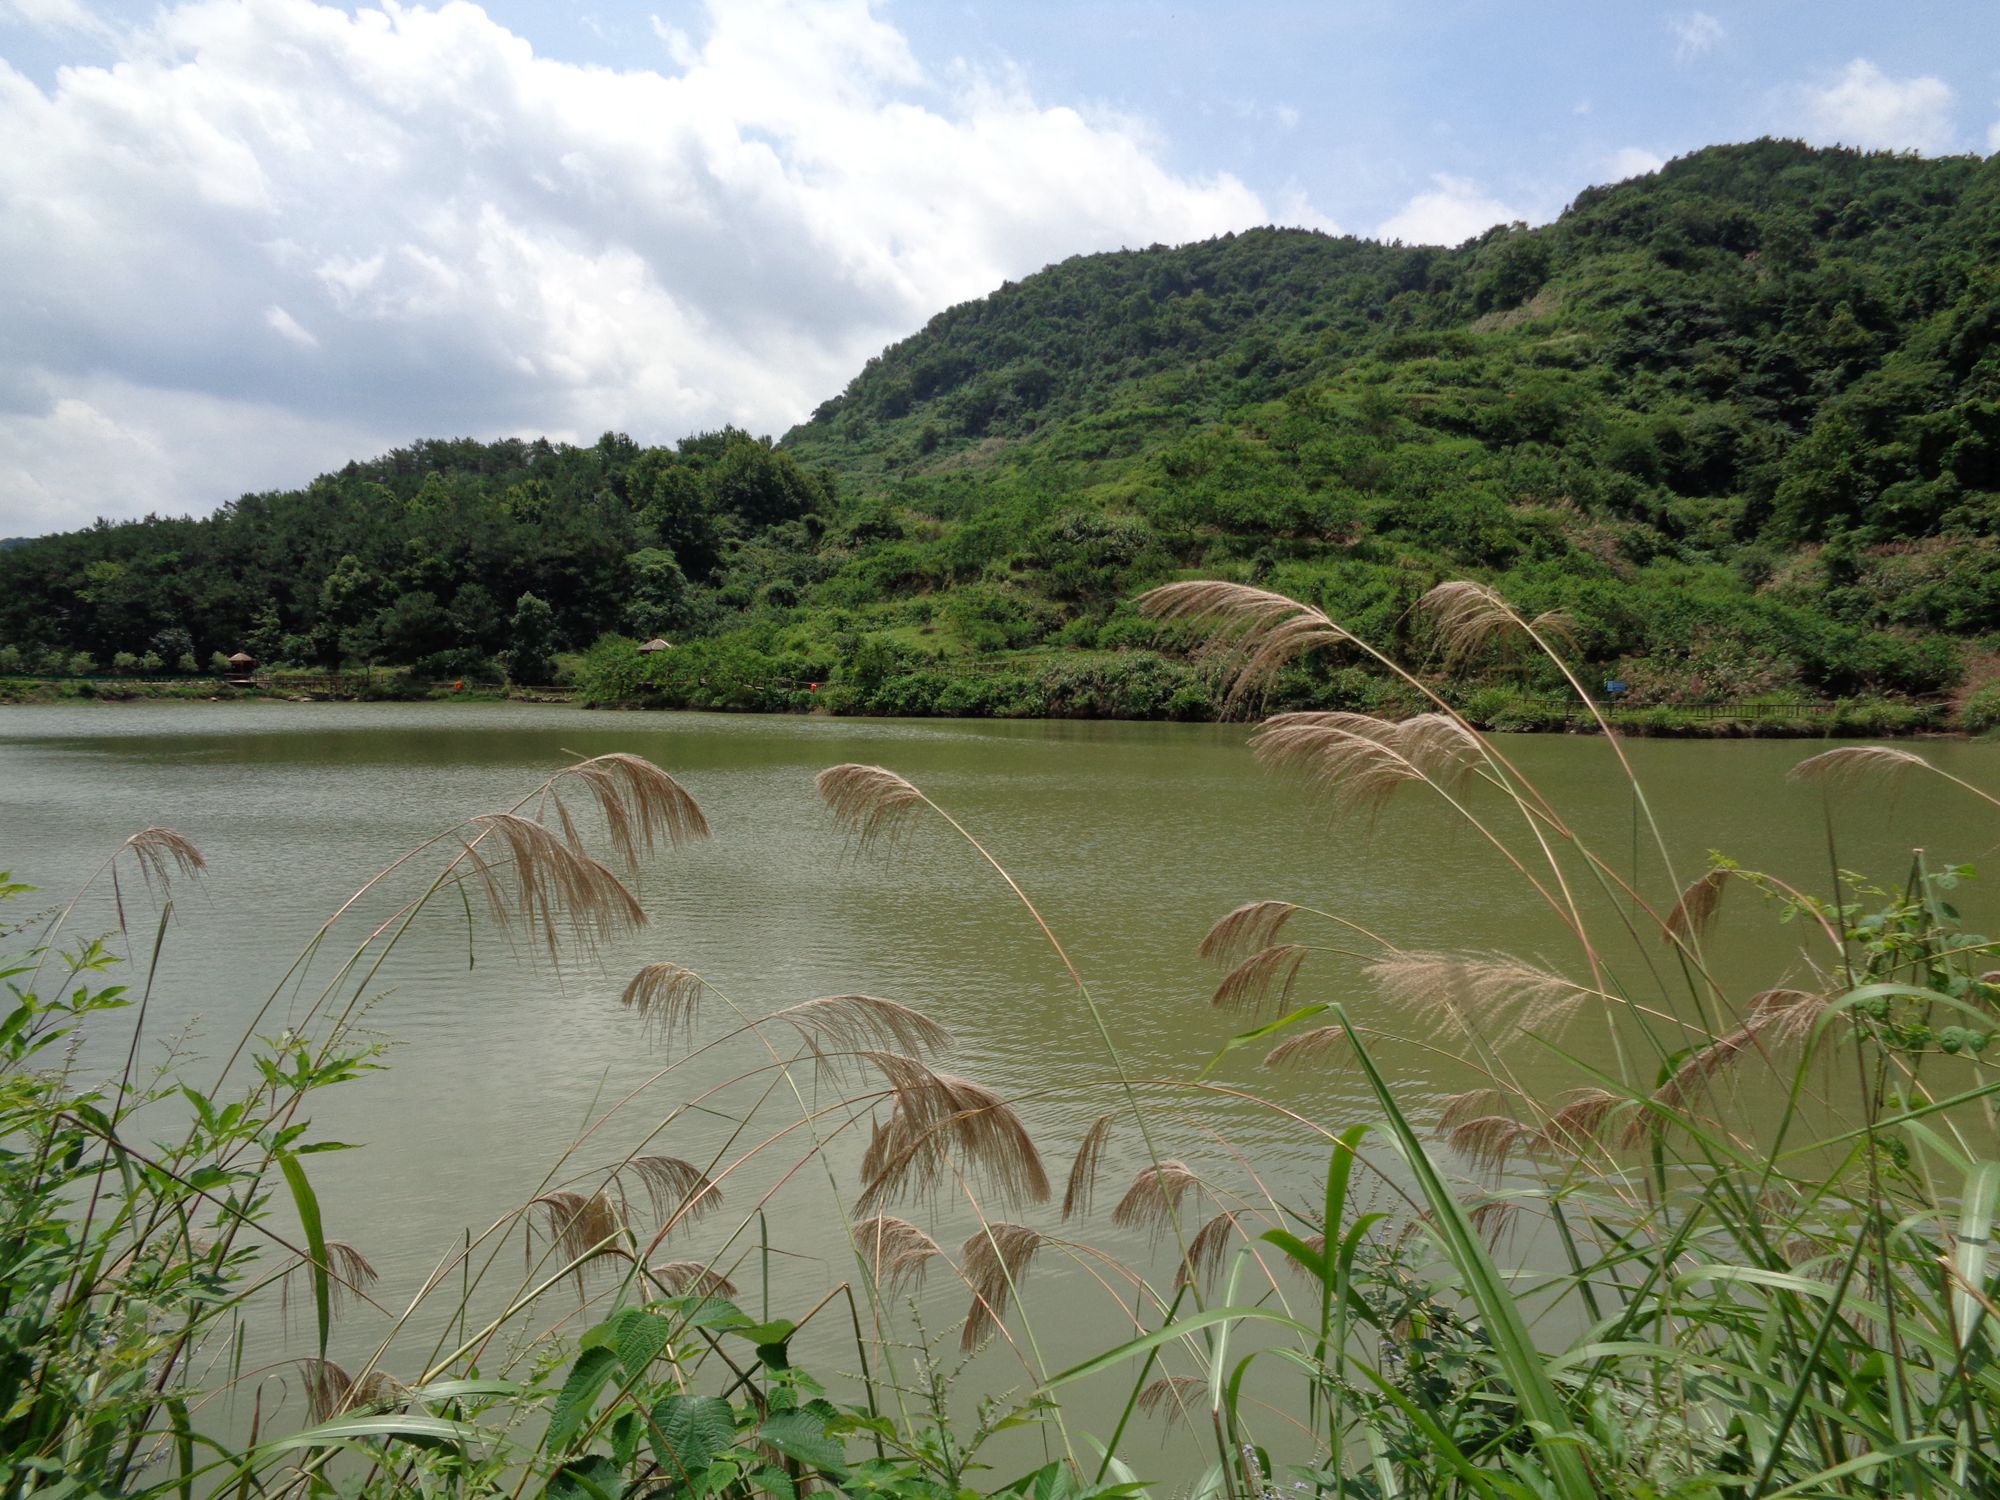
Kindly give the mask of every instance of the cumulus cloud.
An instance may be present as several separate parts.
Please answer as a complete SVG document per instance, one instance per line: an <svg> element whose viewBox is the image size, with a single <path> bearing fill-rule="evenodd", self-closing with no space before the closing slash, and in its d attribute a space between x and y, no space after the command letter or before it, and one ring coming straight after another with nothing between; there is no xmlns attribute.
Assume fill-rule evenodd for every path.
<svg viewBox="0 0 2000 1500"><path fill-rule="evenodd" d="M0 0L50 17L72 11L110 37L108 65L64 67L47 91L1 60L0 249L11 291L0 310L1 536L157 507L205 508L245 487L304 480L316 466L421 436L534 432L586 440L613 426L656 441L727 421L780 431L841 387L867 357L943 308L1078 251L1202 237L1270 220L1268 208L1236 178L1171 172L1145 124L1036 100L1019 80L956 66L934 77L868 0L713 0L693 35L660 24L661 66L614 71L551 60L470 4L347 10L306 0L186 0L116 27L69 0ZM294 455L281 475L264 462L279 447ZM1314 220L1302 198L1286 215Z"/></svg>
<svg viewBox="0 0 2000 1500"><path fill-rule="evenodd" d="M1716 49L1727 37L1727 30L1715 16L1700 10L1670 17L1666 24L1675 39L1675 58L1682 63L1692 62Z"/></svg>
<svg viewBox="0 0 2000 1500"><path fill-rule="evenodd" d="M1996 120L1994 124L1990 126L1987 135L1987 152L1992 153L2000 153L2000 120Z"/></svg>
<svg viewBox="0 0 2000 1500"><path fill-rule="evenodd" d="M1953 119L1954 92L1946 82L1932 75L1893 79L1867 59L1855 59L1838 75L1823 85L1804 88L1802 101L1809 128L1816 139L1862 148L1935 152L1951 149L1955 135Z"/></svg>
<svg viewBox="0 0 2000 1500"><path fill-rule="evenodd" d="M1608 181L1618 182L1656 172L1665 165L1666 159L1657 153L1644 148L1628 146L1615 151L1604 165Z"/></svg>
<svg viewBox="0 0 2000 1500"><path fill-rule="evenodd" d="M1496 225L1526 219L1527 215L1495 198L1469 178L1440 173L1433 175L1434 190L1415 195L1400 211L1377 227L1376 236L1383 241L1398 240L1411 244L1455 246Z"/></svg>

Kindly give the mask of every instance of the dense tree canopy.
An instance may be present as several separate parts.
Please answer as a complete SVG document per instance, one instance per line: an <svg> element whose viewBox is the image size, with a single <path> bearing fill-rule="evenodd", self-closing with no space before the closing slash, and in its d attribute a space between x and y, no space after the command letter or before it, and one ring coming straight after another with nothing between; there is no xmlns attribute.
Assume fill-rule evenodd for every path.
<svg viewBox="0 0 2000 1500"><path fill-rule="evenodd" d="M1173 648L1123 602L1148 584L1198 571L1262 582L1326 604L1369 634L1417 649L1407 606L1442 576L1492 578L1527 607L1569 610L1584 654L1656 701L1702 701L1764 693L1939 695L1959 684L2000 634L2000 158L1920 159L1764 142L1697 152L1644 179L1587 192L1553 225L1498 227L1452 251L1264 229L1184 247L1077 257L948 312L880 356L778 446L731 429L648 450L614 434L588 448L522 441L420 443L284 493L246 496L209 518L98 526L0 551L0 647L22 656L206 655L241 646L295 662L396 661L443 669L512 652L525 595L547 606L544 649L584 648L605 631L698 642L700 651L646 663L654 683L733 684L719 701L762 702L763 685L831 681L835 706L1033 712L1045 699L982 697L948 674L971 664ZM1310 702L1359 690L1332 665L1292 688ZM1179 689L1153 683L1139 711L1155 711Z"/></svg>

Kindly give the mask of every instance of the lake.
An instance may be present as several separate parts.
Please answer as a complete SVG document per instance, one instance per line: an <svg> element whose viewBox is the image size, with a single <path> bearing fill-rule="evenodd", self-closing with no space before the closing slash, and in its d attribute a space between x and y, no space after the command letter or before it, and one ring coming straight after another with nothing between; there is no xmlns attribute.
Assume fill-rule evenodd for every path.
<svg viewBox="0 0 2000 1500"><path fill-rule="evenodd" d="M933 824L863 854L834 827L811 787L814 772L842 761L878 762L907 776L980 838L1035 899L1093 987L1132 1077L1162 1081L1145 1095L1163 1150L1189 1162L1232 1207L1310 1202L1327 1148L1285 1110L1337 1128L1375 1115L1350 1068L1272 1075L1249 1047L1220 1062L1208 1083L1261 1093L1283 1110L1187 1084L1251 1018L1208 1005L1218 974L1193 952L1212 920L1248 898L1285 897L1337 914L1408 947L1497 952L1579 971L1573 944L1492 848L1435 798L1404 792L1373 820L1337 820L1305 790L1256 766L1242 726L632 715L524 705L162 704L23 707L0 711L0 865L45 894L14 906L67 898L130 832L163 823L193 839L211 870L178 893L147 1033L158 1045L179 1034L210 1075L326 915L381 866L464 817L512 804L573 756L629 750L669 769L705 809L714 838L655 857L634 883L651 923L591 956L548 957L444 898L402 940L371 988L370 1026L391 1044L385 1070L316 1098L316 1132L364 1147L313 1162L330 1234L357 1245L382 1272L377 1301L399 1307L442 1259L526 1198L595 1116L637 1090L562 1173L583 1182L673 1120L647 1150L727 1161L801 1118L762 1047L743 1036L660 1072L689 1048L651 1035L618 997L639 964L672 959L712 985L695 1040L813 996L871 993L918 1007L954 1033L945 1066L1018 1099L1060 1194L1073 1150L1094 1117L1120 1105L1106 1057L1062 969L1022 907L970 848ZM1685 880L1714 850L1818 892L1833 862L1898 886L1919 843L1933 863L1992 862L2000 814L1933 777L1843 794L1836 804L1784 775L1818 743L1637 741L1628 746ZM834 1196L853 1201L866 1128L829 1113L823 1157L795 1127L730 1172L723 1210L676 1236L664 1254L724 1258L749 1288L768 1240L774 1314L800 1315L854 1271ZM1045 1248L1011 1326L1021 1347L989 1346L972 1376L980 1389L1026 1389L1037 1358L1054 1367L1108 1344L1132 1289L1091 1258ZM1504 748L1597 849L1663 907L1674 899L1606 744L1598 739L1509 737ZM1380 1060L1419 1116L1470 1081L1374 993L1352 963L1329 951L1306 963L1292 1003L1339 1000L1385 1034ZM1801 930L1746 890L1731 892L1709 953L1732 994L1802 979ZM1128 1121L1113 1134L1092 1217L1063 1226L1053 1203L1004 1213L1172 1279L1167 1247L1105 1216L1146 1156ZM951 1363L966 1295L934 1267L916 1311ZM2000 745L1939 741L1915 747L1941 767L1987 787L2000 784ZM1508 1054L1525 1087L1551 1096L1578 1083L1577 1064L1531 1043ZM965 1201L896 1207L954 1248L972 1224ZM398 1374L422 1365L443 1324L420 1309L386 1360ZM108 1027L87 1040L80 1067L115 1074L130 1034ZM359 1359L391 1324L365 1309L342 1322L340 1352ZM1659 949L1613 945L1613 969L1642 994ZM1076 1405L1084 1427L1106 1431L1125 1390L1114 1380ZM115 926L111 891L100 885L69 923L77 935ZM852 1335L829 1327L816 1358L836 1372L853 1369ZM1604 1027L1578 1023L1564 1045L1586 1061L1607 1056ZM150 944L154 909L129 875L121 885L134 928ZM285 991L262 1024L274 1033L319 987ZM1521 849L1520 822L1490 794L1472 800ZM841 1088L801 1072L807 1107L833 1106ZM1367 946L1331 927L1293 927L1298 941ZM253 1362L280 1359L280 1335L265 1328L252 1341ZM516 1238L492 1275L517 1285L523 1254ZM575 1311L575 1293L556 1292L547 1322ZM1963 904L1975 920L1994 906L1973 887Z"/></svg>

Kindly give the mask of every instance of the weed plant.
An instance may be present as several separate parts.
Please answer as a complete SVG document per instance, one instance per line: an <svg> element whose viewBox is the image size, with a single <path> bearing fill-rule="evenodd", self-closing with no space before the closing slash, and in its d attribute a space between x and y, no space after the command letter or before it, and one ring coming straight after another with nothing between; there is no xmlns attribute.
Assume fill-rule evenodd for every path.
<svg viewBox="0 0 2000 1500"><path fill-rule="evenodd" d="M1603 745L1628 779L1650 853L1616 860L1430 680L1287 596L1232 583L1178 583L1142 602L1167 631L1208 641L1204 671L1252 702L1308 652L1340 653L1393 676L1414 705L1400 718L1345 711L1281 713L1252 733L1252 752L1340 814L1376 820L1412 794L1441 798L1518 881L1519 901L1553 916L1570 948L1561 970L1499 954L1414 948L1288 898L1252 901L1220 917L1199 955L1221 969L1211 1004L1233 1031L1199 1077L1155 1078L1128 1063L1108 1013L1021 881L947 810L894 770L860 764L818 779L831 819L860 845L896 859L904 840L943 838L990 871L1064 969L1090 1040L1042 1089L1015 1099L944 1069L950 1034L934 1019L888 996L834 995L760 1014L670 958L646 965L623 991L636 1030L659 1052L657 1072L600 1113L519 1204L391 1298L361 1250L325 1222L313 1184L309 1102L376 1066L362 1026L401 939L419 920L467 920L476 901L556 958L642 923L626 874L659 847L708 836L695 800L668 773L630 756L602 756L560 770L514 807L464 821L392 863L331 917L213 1077L146 1027L177 889L204 865L187 841L162 828L137 833L106 864L118 929L100 940L70 930L72 908L13 933L12 1009L0 1025L0 1461L5 1495L1979 1497L2000 1492L2000 1333L1991 1244L2000 1180L1986 1056L2000 998L1990 939L1963 930L1951 893L1969 872L1919 853L1891 880L1871 882L1831 866L1818 894L1724 860L1678 871L1613 724ZM845 1202L852 1271L825 1299L773 1316L768 1216L789 1184L817 1175ZM1568 676L1564 621L1457 583L1422 600L1423 634L1447 672L1498 651L1535 653ZM1310 1183L1284 1181L1239 1153L1234 1178L1184 1159L1189 1106L1227 1102L1280 1116L1326 1163ZM1090 1358L1056 1368L1044 1356L1029 1279L1058 1261L1105 1289L1103 1334ZM1734 891L1790 922L1772 945L1773 986L1741 995L1714 971L1703 948ZM1270 1070L1351 1070L1373 1102L1368 1119L1319 1118L1244 1079L1260 1053ZM1840 799L1880 778L1944 773L1904 749L1839 747L1794 772ZM1378 1059L1399 1032L1449 1060L1466 1086L1439 1109L1416 1112ZM1196 1472L1145 1473L1140 1424L1183 1422L1210 1450ZM247 1328L309 1305L310 1332L279 1369L246 1362ZM330 1335L344 1303L366 1300L390 1320L374 1354L337 1365ZM743 1124L719 1152L670 1154L678 1123L722 1105ZM967 1311L941 1334L906 1309L920 1277L952 1278ZM75 1046L84 1028L125 1027L124 1065L114 1078L86 1078ZM1103 1101L1074 1143L1038 1140L1038 1108L1067 1098ZM1121 1392L1109 1431L1087 1432L1064 1407L1088 1382ZM1088 1225L1152 1233L1166 1270L1090 1243ZM820 1328L840 1323L853 1369L807 1369ZM1525 1082L1521 1059L1555 1057L1574 1074L1558 1097ZM1025 1429L1046 1461L1018 1476L986 1468ZM1024 1386L991 1395L987 1370L953 1360L1008 1351ZM1101 1184L1115 1136L1142 1164L1124 1184ZM637 1120L639 1144L606 1165L592 1153ZM758 1060L725 1077L724 1043L755 1048ZM2000 801L1963 782L1969 816L2000 812ZM251 1420L233 1431L219 1414L247 1392ZM163 1108L184 1111L184 1132L155 1140ZM1307 997L1374 988L1367 1006ZM1609 1066L1574 1039L1597 1030Z"/></svg>

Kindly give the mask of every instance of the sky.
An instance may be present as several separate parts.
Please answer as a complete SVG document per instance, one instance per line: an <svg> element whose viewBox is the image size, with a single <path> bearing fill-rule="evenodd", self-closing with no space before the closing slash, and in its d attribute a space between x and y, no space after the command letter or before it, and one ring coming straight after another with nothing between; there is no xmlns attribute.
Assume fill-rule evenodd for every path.
<svg viewBox="0 0 2000 1500"><path fill-rule="evenodd" d="M1268 223L1452 245L1500 221L1547 222L1587 185L1623 180L1704 145L1769 135L1927 154L2000 152L2000 4L1792 0L1682 7L1635 0L1308 0L1187 4L1141 0L491 0L488 4L324 4L309 0L0 0L0 538L147 514L205 513L245 492L284 487L421 437L540 435L585 443L614 428L653 444L728 423L779 435L937 312L1076 253L1190 241Z"/></svg>

